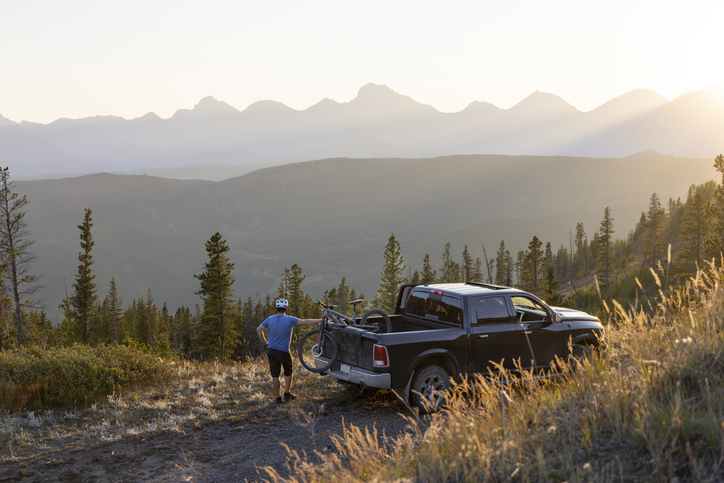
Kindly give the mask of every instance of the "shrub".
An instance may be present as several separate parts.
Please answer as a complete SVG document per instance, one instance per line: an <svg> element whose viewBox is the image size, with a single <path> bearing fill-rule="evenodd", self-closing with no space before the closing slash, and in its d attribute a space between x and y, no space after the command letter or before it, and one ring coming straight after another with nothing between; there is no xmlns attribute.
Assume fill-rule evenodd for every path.
<svg viewBox="0 0 724 483"><path fill-rule="evenodd" d="M19 350L0 352L0 409L15 411L22 409L37 410L89 403L104 399L108 395L121 392L130 387L162 380L170 375L169 363L159 357L122 345L104 345L92 347L75 343L72 347L44 350L34 347L25 347Z"/></svg>

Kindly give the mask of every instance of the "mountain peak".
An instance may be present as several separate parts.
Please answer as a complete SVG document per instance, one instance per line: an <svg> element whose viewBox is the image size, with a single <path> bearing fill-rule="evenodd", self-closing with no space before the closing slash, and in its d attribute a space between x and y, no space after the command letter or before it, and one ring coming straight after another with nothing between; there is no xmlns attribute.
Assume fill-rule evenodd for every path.
<svg viewBox="0 0 724 483"><path fill-rule="evenodd" d="M399 117L407 117L411 115L430 114L438 112L432 106L420 103L407 96L397 93L387 86L383 84L379 85L372 83L368 83L360 88L356 97L347 104L359 110L361 114L389 114Z"/></svg>
<svg viewBox="0 0 724 483"><path fill-rule="evenodd" d="M557 95L546 93L537 90L530 95L508 110L514 113L534 116L543 114L547 114L557 116L574 114L580 111Z"/></svg>
<svg viewBox="0 0 724 483"><path fill-rule="evenodd" d="M175 113L173 117L200 116L219 115L239 113L239 111L223 101L219 101L210 95L201 99L191 110L185 109L180 109Z"/></svg>

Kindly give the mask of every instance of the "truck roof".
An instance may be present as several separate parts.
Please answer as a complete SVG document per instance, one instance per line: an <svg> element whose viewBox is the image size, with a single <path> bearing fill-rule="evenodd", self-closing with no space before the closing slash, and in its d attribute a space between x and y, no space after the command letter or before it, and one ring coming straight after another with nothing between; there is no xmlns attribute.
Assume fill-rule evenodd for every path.
<svg viewBox="0 0 724 483"><path fill-rule="evenodd" d="M428 288L432 290L439 290L446 294L452 294L460 296L471 295L478 295L495 292L498 293L520 293L520 290L514 288L503 286L473 282L468 282L466 283L442 283L416 286L414 290L418 290L422 288Z"/></svg>

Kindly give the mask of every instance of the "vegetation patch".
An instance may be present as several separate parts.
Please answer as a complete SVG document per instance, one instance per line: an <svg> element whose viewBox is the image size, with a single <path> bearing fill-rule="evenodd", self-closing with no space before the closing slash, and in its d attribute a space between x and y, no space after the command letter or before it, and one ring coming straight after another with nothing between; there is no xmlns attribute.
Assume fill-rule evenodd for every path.
<svg viewBox="0 0 724 483"><path fill-rule="evenodd" d="M17 350L0 352L0 410L15 411L22 409L37 410L64 407L104 400L107 396L120 393L130 387L161 381L170 376L170 361L134 348L116 344L91 347L86 345L76 344L69 347L44 350L38 347L24 347Z"/></svg>

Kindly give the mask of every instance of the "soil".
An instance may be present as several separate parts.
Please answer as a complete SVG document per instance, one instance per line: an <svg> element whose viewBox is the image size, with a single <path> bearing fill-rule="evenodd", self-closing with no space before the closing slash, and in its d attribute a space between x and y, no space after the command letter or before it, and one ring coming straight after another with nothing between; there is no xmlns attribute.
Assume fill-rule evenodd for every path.
<svg viewBox="0 0 724 483"><path fill-rule="evenodd" d="M298 400L278 406L272 401L253 413L214 422L206 422L186 428L181 432L161 431L126 437L110 442L89 440L73 442L65 447L45 450L34 447L14 449L13 456L0 466L0 481L46 482L143 481L164 482L173 481L216 482L239 481L272 481L264 467L271 467L284 477L289 476L289 452L282 446L316 459L315 452L336 451L330 436L343 434L343 426L354 425L364 430L376 428L381 439L396 436L410 429L404 414L410 414L409 410L386 391L360 393L351 391L348 400L327 401L322 405Z"/></svg>

